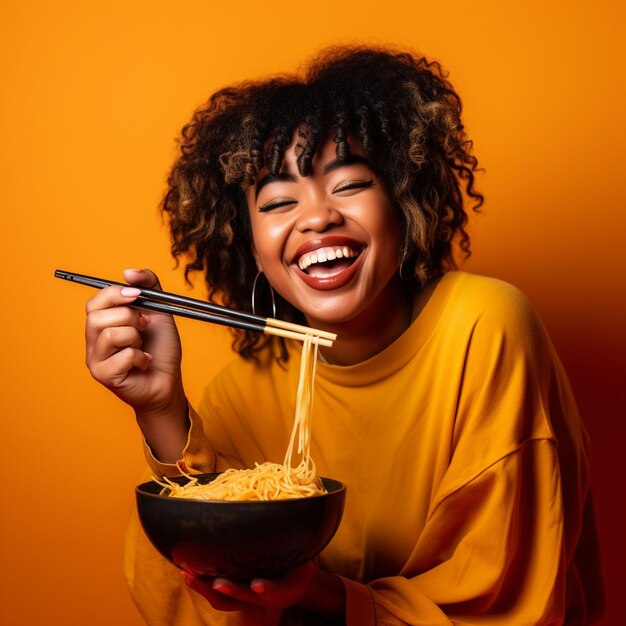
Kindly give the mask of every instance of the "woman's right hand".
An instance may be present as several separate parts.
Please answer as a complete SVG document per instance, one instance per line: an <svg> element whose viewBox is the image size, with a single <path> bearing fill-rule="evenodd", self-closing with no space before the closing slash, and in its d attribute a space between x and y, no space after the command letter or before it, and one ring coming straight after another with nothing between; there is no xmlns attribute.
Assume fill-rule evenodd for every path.
<svg viewBox="0 0 626 626"><path fill-rule="evenodd" d="M130 306L139 294L137 288L112 286L103 289L86 303L86 363L92 376L135 410L138 422L149 444L159 459L166 462L174 462L179 459L187 437L187 405L182 383L181 366L181 343L172 315L137 309ZM124 276L129 285L154 289L161 289L157 276L151 270L125 270Z"/></svg>

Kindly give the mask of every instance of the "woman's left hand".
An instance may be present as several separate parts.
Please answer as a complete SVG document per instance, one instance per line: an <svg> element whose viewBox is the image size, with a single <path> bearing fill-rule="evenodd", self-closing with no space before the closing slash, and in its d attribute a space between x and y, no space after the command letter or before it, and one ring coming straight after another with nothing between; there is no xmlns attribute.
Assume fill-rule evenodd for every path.
<svg viewBox="0 0 626 626"><path fill-rule="evenodd" d="M188 586L207 599L214 609L225 611L234 611L238 610L256 612L254 608L274 610L281 610L298 604L310 594L315 579L316 567L312 562L308 562L291 571L281 578L271 579L256 578L248 582L239 582L224 578L216 578L212 580L200 577L189 571L184 571L183 575Z"/></svg>

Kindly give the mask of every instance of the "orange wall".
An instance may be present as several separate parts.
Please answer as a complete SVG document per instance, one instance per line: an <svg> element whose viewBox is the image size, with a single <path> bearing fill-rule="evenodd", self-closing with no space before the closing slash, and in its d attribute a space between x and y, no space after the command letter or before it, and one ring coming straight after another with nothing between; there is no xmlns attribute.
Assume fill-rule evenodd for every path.
<svg viewBox="0 0 626 626"><path fill-rule="evenodd" d="M83 303L91 290L52 279L55 267L116 278L125 266L155 267L169 291L185 290L179 272L174 270L156 208L173 153L173 138L196 105L223 83L290 68L322 45L342 41L396 42L443 60L465 100L467 126L486 172L479 183L487 198L484 215L474 221L475 253L466 268L513 281L528 293L542 315L569 370L593 443L594 480L609 590L617 603L624 556L620 532L624 522L624 355L626 351L623 229L626 224L623 158L625 135L623 64L626 57L618 27L626 22L619 0L579 1L475 2L344 2L321 0L310 4L275 2L218 2L156 0L92 2L23 0L0 7L2 233L2 414L0 443L5 490L2 502L0 622L13 625L140 625L125 588L121 570L123 531L143 464L131 413L91 380L83 364ZM189 396L196 399L203 384L230 355L225 333L191 322L181 323ZM605 623L619 623L615 606Z"/></svg>

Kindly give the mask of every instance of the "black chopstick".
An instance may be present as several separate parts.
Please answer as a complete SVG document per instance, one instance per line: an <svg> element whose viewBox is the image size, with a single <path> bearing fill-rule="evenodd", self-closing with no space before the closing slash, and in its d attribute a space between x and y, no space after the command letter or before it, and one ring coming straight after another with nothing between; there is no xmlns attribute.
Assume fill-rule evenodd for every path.
<svg viewBox="0 0 626 626"><path fill-rule="evenodd" d="M230 327L264 333L301 340L308 334L318 336L320 345L330 346L336 335L319 330L216 305L200 300L166 292L154 290L142 287L135 287L139 289L141 294L130 306L156 311ZM111 286L133 287L128 284L60 270L55 270L54 277L100 289Z"/></svg>
<svg viewBox="0 0 626 626"><path fill-rule="evenodd" d="M140 289L142 298L183 306L190 307L198 310L251 321L264 326L268 318L254 314L209 303L205 301L143 287L135 287ZM103 288L110 286L134 287L125 283L59 270L55 270L54 276L62 279L97 288Z"/></svg>

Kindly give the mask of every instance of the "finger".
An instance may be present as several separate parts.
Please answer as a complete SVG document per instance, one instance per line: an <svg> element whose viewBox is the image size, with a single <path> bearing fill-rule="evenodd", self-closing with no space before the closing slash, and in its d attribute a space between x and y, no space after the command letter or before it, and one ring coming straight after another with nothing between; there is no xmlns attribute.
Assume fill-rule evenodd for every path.
<svg viewBox="0 0 626 626"><path fill-rule="evenodd" d="M162 290L159 280L155 273L151 270L147 269L125 269L123 273L125 279L129 284L143 287L151 289Z"/></svg>
<svg viewBox="0 0 626 626"><path fill-rule="evenodd" d="M290 571L281 578L269 580L269 579L257 578L250 580L250 588L258 597L257 603L261 603L265 606L287 606L296 602L304 596L312 583L316 568L312 562L308 562Z"/></svg>
<svg viewBox="0 0 626 626"><path fill-rule="evenodd" d="M229 579L221 578L217 577L213 582L212 589L219 592L219 593L247 604L259 604L259 595L252 590L248 583L238 583Z"/></svg>
<svg viewBox="0 0 626 626"><path fill-rule="evenodd" d="M211 584L204 582L201 578L194 576L191 572L184 571L183 575L186 583L192 590L206 598L215 609L222 611L235 611L247 608L246 603L237 600L221 593L213 588Z"/></svg>
<svg viewBox="0 0 626 626"><path fill-rule="evenodd" d="M130 326L137 328L137 330L143 330L147 325L148 318L146 314L142 315L142 311L136 308L125 306L114 306L116 307L93 311L88 314L86 322L89 330L95 333L99 333L108 328Z"/></svg>
<svg viewBox="0 0 626 626"><path fill-rule="evenodd" d="M121 386L124 382L131 370L135 368L144 371L149 367L151 359L151 355L135 348L125 348L115 354L105 361L101 362L92 362L88 364L89 369L94 379L107 387L114 389Z"/></svg>
<svg viewBox="0 0 626 626"><path fill-rule="evenodd" d="M104 361L119 351L128 347L140 349L142 345L142 338L140 332L135 328L131 326L125 326L121 327L108 327L103 329L99 334L89 356L89 360L97 362Z"/></svg>
<svg viewBox="0 0 626 626"><path fill-rule="evenodd" d="M104 288L98 291L95 296L87 300L85 307L87 314L97 310L107 309L117 306L121 306L130 304L140 295L140 291L134 287L124 287L113 285Z"/></svg>
<svg viewBox="0 0 626 626"><path fill-rule="evenodd" d="M94 347L101 333L107 328L131 326L140 331L144 330L149 324L149 317L138 310L130 307L120 306L115 306L114 308L110 308L95 310L87 314L85 326L86 347L87 351L87 358L91 358Z"/></svg>

